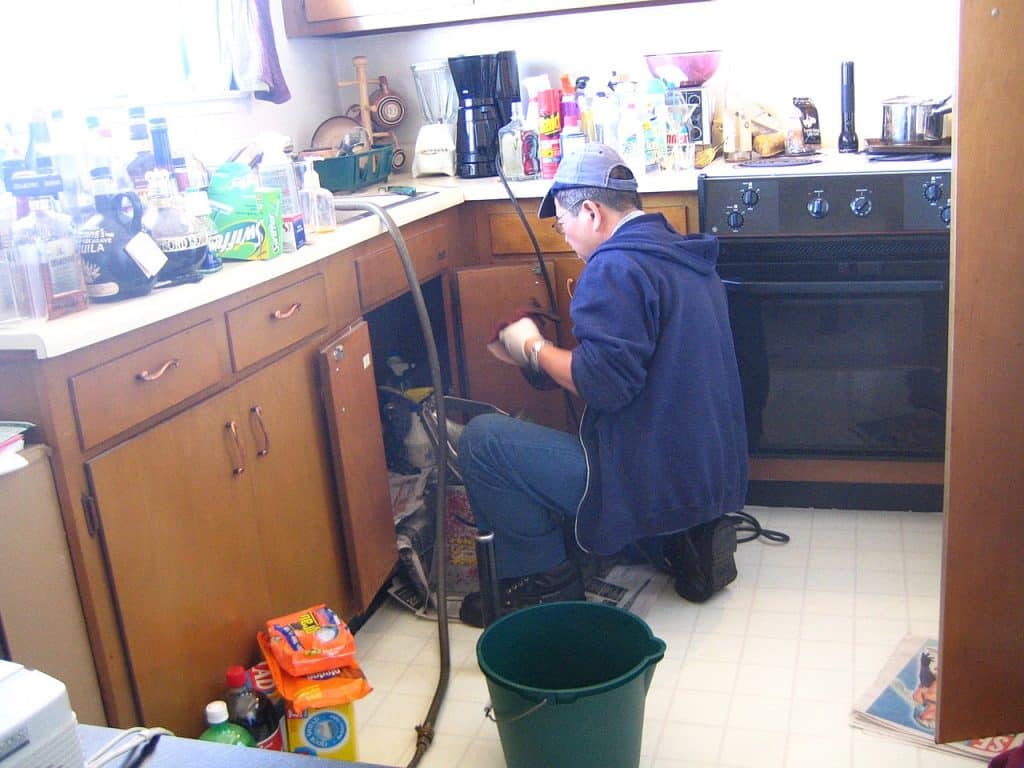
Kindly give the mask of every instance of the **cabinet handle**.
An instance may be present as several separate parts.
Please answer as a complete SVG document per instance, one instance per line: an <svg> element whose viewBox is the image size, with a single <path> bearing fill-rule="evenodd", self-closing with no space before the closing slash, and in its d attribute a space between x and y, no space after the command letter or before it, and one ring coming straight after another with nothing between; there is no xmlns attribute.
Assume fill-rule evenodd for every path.
<svg viewBox="0 0 1024 768"><path fill-rule="evenodd" d="M242 474L245 469L245 455L243 446L239 436L236 422L232 420L225 425L226 429L230 432L234 442L236 450L235 465L232 469L232 474L236 476Z"/></svg>
<svg viewBox="0 0 1024 768"><path fill-rule="evenodd" d="M158 380L169 368L179 368L179 359L172 358L164 363L155 373L150 373L147 369L136 374L136 379L143 382L152 382Z"/></svg>
<svg viewBox="0 0 1024 768"><path fill-rule="evenodd" d="M279 309L274 311L271 315L271 319L277 320L288 319L298 311L301 307L301 302L295 302L285 312Z"/></svg>
<svg viewBox="0 0 1024 768"><path fill-rule="evenodd" d="M270 442L269 433L263 419L263 414L261 406L257 405L251 408L250 411L253 419L256 423L259 432L262 437L262 447L256 451L258 456L265 456L269 453L270 447Z"/></svg>
<svg viewBox="0 0 1024 768"><path fill-rule="evenodd" d="M568 277L565 284L568 297L572 299L574 295L576 283L576 278Z"/></svg>

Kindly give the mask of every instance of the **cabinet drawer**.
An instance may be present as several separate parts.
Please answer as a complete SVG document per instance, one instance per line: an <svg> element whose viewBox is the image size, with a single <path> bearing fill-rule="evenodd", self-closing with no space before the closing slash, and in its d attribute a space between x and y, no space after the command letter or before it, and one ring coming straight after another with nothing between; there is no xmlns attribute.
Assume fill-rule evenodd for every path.
<svg viewBox="0 0 1024 768"><path fill-rule="evenodd" d="M83 451L217 383L227 372L221 362L214 321L209 320L70 378L71 393Z"/></svg>
<svg viewBox="0 0 1024 768"><path fill-rule="evenodd" d="M327 305L324 276L316 275L305 280L251 302L227 313L227 320L232 362L235 371L239 371L327 326Z"/></svg>
<svg viewBox="0 0 1024 768"><path fill-rule="evenodd" d="M385 248L357 257L355 261L361 306L365 311L406 291L408 284L401 260L394 245L390 243ZM418 279L422 282L442 271L447 263L448 236L444 226L437 226L407 238L406 242Z"/></svg>

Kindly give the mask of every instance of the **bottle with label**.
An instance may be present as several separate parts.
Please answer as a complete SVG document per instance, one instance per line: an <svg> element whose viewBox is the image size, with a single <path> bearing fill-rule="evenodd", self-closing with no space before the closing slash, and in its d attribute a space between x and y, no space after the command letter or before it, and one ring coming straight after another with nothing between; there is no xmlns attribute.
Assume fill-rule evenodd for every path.
<svg viewBox="0 0 1024 768"><path fill-rule="evenodd" d="M156 117L149 120L149 127L153 151L154 167L162 169L173 175L175 170L169 137L166 119L161 117Z"/></svg>
<svg viewBox="0 0 1024 768"><path fill-rule="evenodd" d="M77 229L76 242L82 259L90 301L106 302L141 296L149 293L167 259L149 234L142 230L143 205L134 192L116 190L109 168L103 167L91 170L96 212Z"/></svg>
<svg viewBox="0 0 1024 768"><path fill-rule="evenodd" d="M253 738L245 728L228 721L228 711L226 701L218 700L207 704L205 712L208 728L199 736L201 740L239 746L254 747L255 743Z"/></svg>
<svg viewBox="0 0 1024 768"><path fill-rule="evenodd" d="M62 180L63 189L59 196L59 200L64 211L70 215L76 224L82 221L94 212L93 203L88 187L83 183L83 171L80 157L83 152L85 141L81 131L75 129L65 117L63 110L56 109L51 112L51 121L50 130L52 155L54 167Z"/></svg>
<svg viewBox="0 0 1024 768"><path fill-rule="evenodd" d="M16 201L11 194L0 189L0 323L15 322L26 319L19 301L19 282L21 278L17 268L16 252L13 245L13 225L16 218Z"/></svg>
<svg viewBox="0 0 1024 768"><path fill-rule="evenodd" d="M13 194L27 198L29 213L13 225L13 240L19 266L25 273L26 299L31 307L28 314L33 317L57 318L87 308L88 301L82 263L76 247L71 217L59 210L56 198L62 187L60 177L54 172L50 158L40 155L35 161L40 172L17 173L12 179Z"/></svg>
<svg viewBox="0 0 1024 768"><path fill-rule="evenodd" d="M644 134L640 114L634 97L625 101L621 110L617 127L618 151L624 162L633 172L636 177L644 176L645 172L646 160L644 150Z"/></svg>
<svg viewBox="0 0 1024 768"><path fill-rule="evenodd" d="M592 140L613 147L617 147L617 128L618 116L616 104L605 91L598 91L594 97L591 107L593 126L593 136Z"/></svg>
<svg viewBox="0 0 1024 768"><path fill-rule="evenodd" d="M242 665L234 665L227 668L226 675L227 692L226 697L229 721L246 729L252 737L257 747L268 750L283 751L283 739L279 718L272 702L265 694L255 691L248 685L246 671Z"/></svg>
<svg viewBox="0 0 1024 768"><path fill-rule="evenodd" d="M129 158L126 164L127 175L131 181L133 189L143 202L147 202L148 188L147 174L154 170L156 166L152 143L148 126L145 120L145 110L141 107L134 107L129 110L129 147L128 154Z"/></svg>
<svg viewBox="0 0 1024 768"><path fill-rule="evenodd" d="M156 169L147 173L147 187L149 191L149 204L142 221L144 229L149 232L167 258L167 262L157 276L159 282L194 282L201 278L198 268L207 256L209 240L208 231L198 219L186 211L184 203L179 200L176 184L166 170Z"/></svg>
<svg viewBox="0 0 1024 768"><path fill-rule="evenodd" d="M214 237L217 233L217 228L213 218L213 211L207 191L202 188L190 188L183 193L185 211L196 218L208 234L208 242L212 242ZM212 248L208 248L206 255L196 270L201 274L211 274L223 270L223 262L219 256Z"/></svg>
<svg viewBox="0 0 1024 768"><path fill-rule="evenodd" d="M538 123L539 153L542 179L553 179L562 158L562 153L560 137L561 129L560 109L561 105L561 91L554 89L548 89L538 93L539 119Z"/></svg>
<svg viewBox="0 0 1024 768"><path fill-rule="evenodd" d="M527 127L523 119L522 107L519 102L513 102L511 106L512 112L510 121L499 130L499 152L502 171L508 181L518 181L538 178L540 174L539 161L537 157L538 142L536 132Z"/></svg>

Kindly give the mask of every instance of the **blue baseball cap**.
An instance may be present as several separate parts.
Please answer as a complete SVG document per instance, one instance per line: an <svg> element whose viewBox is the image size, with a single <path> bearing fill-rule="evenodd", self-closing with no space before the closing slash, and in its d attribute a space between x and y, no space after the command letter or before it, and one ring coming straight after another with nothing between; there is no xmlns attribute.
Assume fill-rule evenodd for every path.
<svg viewBox="0 0 1024 768"><path fill-rule="evenodd" d="M601 187L619 191L636 192L639 184L630 170L628 178L620 179L611 177L612 171L619 166L629 172L629 169L617 152L607 145L591 142L567 157L563 158L556 172L552 185L543 199L538 212L538 218L547 218L555 216L555 193L564 189L587 187Z"/></svg>

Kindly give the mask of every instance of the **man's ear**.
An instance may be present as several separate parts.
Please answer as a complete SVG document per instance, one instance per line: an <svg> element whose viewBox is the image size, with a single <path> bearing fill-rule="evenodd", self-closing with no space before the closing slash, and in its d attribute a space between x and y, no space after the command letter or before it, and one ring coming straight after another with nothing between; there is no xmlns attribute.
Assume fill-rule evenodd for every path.
<svg viewBox="0 0 1024 768"><path fill-rule="evenodd" d="M588 226L592 229L597 230L602 226L605 216L605 210L598 204L590 200L584 200L581 207L580 216L588 217L590 222ZM584 221L588 220L585 217Z"/></svg>

